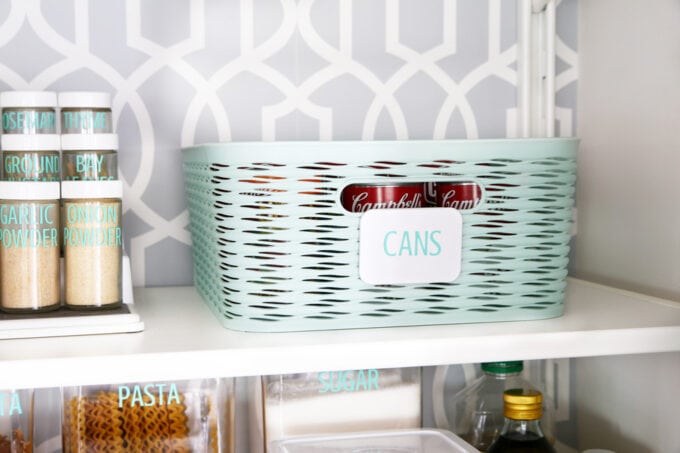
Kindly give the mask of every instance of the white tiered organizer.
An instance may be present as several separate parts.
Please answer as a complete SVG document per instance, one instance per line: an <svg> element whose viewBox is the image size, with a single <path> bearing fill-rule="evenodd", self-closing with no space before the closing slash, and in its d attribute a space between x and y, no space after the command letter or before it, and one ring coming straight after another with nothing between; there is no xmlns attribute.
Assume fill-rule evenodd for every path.
<svg viewBox="0 0 680 453"><path fill-rule="evenodd" d="M122 268L123 276L123 304L119 309L85 312L72 311L63 308L58 311L36 315L6 315L0 314L0 339L30 338L60 336L104 334L138 332L144 330L144 325L134 306L134 301L129 258L124 255Z"/></svg>

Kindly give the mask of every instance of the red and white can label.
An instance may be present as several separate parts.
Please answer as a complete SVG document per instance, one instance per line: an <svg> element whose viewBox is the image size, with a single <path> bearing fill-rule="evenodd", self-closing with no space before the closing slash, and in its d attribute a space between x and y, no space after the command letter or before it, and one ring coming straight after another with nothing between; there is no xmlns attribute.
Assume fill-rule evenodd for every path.
<svg viewBox="0 0 680 453"><path fill-rule="evenodd" d="M351 212L365 212L372 209L393 209L418 208L424 206L424 185L421 183L409 183L393 184L355 184L348 186L342 191L341 198L341 202L344 208Z"/></svg>
<svg viewBox="0 0 680 453"><path fill-rule="evenodd" d="M478 205L482 198L482 191L479 185L473 182L438 182L434 183L435 201L436 206L452 208L459 210L469 210L474 208Z"/></svg>
<svg viewBox="0 0 680 453"><path fill-rule="evenodd" d="M461 272L462 240L462 215L458 210L438 208L418 208L414 209L376 209L365 212L360 220L359 259L359 275L362 281L373 285L442 282L450 282L456 279Z"/></svg>

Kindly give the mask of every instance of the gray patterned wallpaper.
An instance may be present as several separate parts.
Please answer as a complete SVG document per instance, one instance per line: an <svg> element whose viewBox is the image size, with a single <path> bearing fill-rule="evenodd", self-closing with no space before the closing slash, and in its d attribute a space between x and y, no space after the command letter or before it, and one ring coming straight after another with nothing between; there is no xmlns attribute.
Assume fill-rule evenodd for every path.
<svg viewBox="0 0 680 453"><path fill-rule="evenodd" d="M207 141L468 138L513 136L516 125L517 0L62 0L0 1L0 89L103 90L113 93L114 123L120 138L119 164L125 187L125 246L130 257L136 286L191 284L190 240L180 164L180 146ZM564 0L558 5L557 117L559 135L572 135L576 90L576 0Z"/></svg>

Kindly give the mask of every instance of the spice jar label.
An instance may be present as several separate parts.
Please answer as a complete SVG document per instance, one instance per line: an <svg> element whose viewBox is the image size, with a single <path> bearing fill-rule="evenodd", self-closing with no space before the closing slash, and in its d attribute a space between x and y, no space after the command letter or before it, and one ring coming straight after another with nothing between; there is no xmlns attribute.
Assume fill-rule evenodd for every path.
<svg viewBox="0 0 680 453"><path fill-rule="evenodd" d="M15 392L0 392L0 416L5 416L20 415L23 413L20 400L19 393Z"/></svg>
<svg viewBox="0 0 680 453"><path fill-rule="evenodd" d="M56 133L56 115L54 109L44 109L38 108L34 109L14 108L3 109L2 116L3 133L8 134Z"/></svg>
<svg viewBox="0 0 680 453"><path fill-rule="evenodd" d="M92 133L110 133L112 130L112 115L110 109L74 110L73 111L64 109L62 112L62 133L79 133L83 132Z"/></svg>
<svg viewBox="0 0 680 453"><path fill-rule="evenodd" d="M66 214L66 223L63 233L64 245L71 247L118 247L122 245L122 234L119 219L119 213L120 203L70 203L65 206Z"/></svg>
<svg viewBox="0 0 680 453"><path fill-rule="evenodd" d="M59 181L60 177L60 159L58 151L50 152L19 152L5 151L3 160L4 170L4 180L11 181Z"/></svg>
<svg viewBox="0 0 680 453"><path fill-rule="evenodd" d="M57 220L58 210L55 204L39 203L28 203L24 204L0 204L0 218L2 246L6 249L29 248L41 248L58 247L57 232Z"/></svg>

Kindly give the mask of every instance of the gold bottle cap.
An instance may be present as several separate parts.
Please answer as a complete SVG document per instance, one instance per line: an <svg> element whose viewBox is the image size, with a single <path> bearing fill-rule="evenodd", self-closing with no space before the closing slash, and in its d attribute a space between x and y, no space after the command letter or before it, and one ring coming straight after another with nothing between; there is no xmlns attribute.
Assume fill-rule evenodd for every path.
<svg viewBox="0 0 680 453"><path fill-rule="evenodd" d="M503 398L504 402L504 417L517 420L533 420L540 419L542 415L542 395L540 391L529 389L511 389L504 392Z"/></svg>

